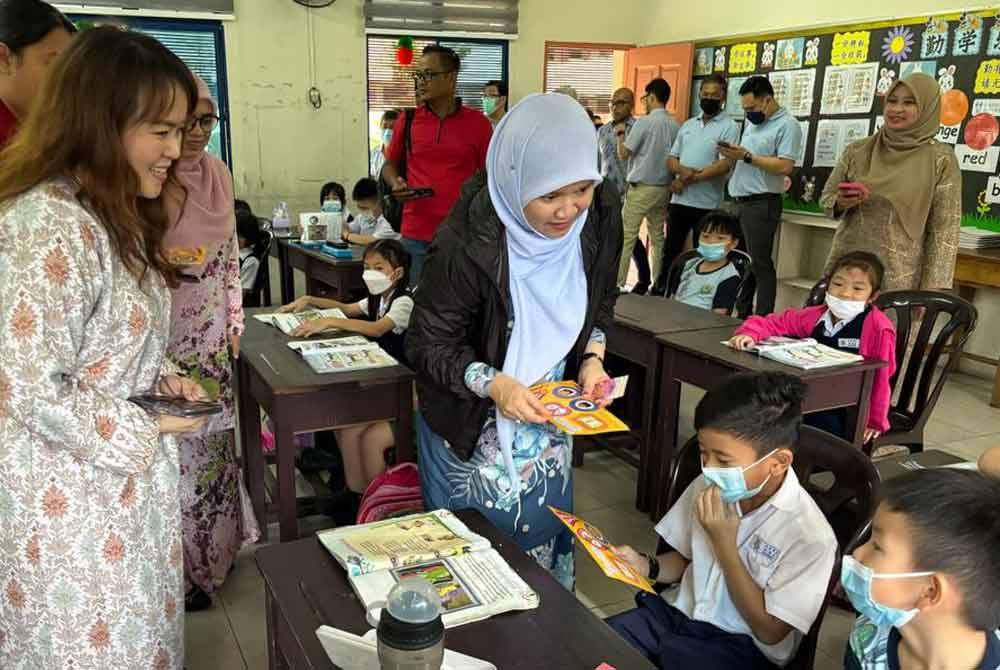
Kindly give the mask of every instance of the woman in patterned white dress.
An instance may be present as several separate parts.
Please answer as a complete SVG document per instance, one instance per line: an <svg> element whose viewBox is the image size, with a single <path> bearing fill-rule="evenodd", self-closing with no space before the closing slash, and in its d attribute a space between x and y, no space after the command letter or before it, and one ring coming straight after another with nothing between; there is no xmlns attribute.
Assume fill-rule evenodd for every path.
<svg viewBox="0 0 1000 670"><path fill-rule="evenodd" d="M195 83L183 63L151 37L110 27L87 30L56 62L34 108L0 158L0 666L6 670L180 669L183 664L182 566L176 434L198 429L202 421L147 413L127 398L152 390L193 399L204 396L196 384L171 374L165 360L170 318L169 284L176 283L174 271L158 249L168 223L158 197L180 152L183 128L197 98Z"/></svg>

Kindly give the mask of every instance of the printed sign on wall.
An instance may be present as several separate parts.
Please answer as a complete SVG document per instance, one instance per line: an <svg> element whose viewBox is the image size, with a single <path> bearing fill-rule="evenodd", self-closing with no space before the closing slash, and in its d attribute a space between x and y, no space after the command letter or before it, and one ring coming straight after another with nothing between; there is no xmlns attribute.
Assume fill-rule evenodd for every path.
<svg viewBox="0 0 1000 670"><path fill-rule="evenodd" d="M757 43L744 43L731 46L730 53L729 72L734 74L754 72L757 68L756 62L757 58Z"/></svg>
<svg viewBox="0 0 1000 670"><path fill-rule="evenodd" d="M844 33L836 33L834 37L831 58L831 65L844 65L865 63L868 59L870 36L869 30Z"/></svg>

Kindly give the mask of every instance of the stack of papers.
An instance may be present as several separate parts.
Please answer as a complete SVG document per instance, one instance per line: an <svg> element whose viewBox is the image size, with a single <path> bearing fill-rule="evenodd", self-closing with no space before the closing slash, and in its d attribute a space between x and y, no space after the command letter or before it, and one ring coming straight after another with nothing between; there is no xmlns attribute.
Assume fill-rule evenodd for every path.
<svg viewBox="0 0 1000 670"><path fill-rule="evenodd" d="M959 247L979 250L981 249L1000 248L1000 233L988 230L964 226L960 229L960 234Z"/></svg>

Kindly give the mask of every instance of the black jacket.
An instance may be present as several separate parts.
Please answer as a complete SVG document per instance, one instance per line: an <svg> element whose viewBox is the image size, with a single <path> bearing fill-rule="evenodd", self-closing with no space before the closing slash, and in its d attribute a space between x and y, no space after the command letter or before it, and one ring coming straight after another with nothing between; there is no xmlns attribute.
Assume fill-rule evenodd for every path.
<svg viewBox="0 0 1000 670"><path fill-rule="evenodd" d="M421 412L432 430L448 441L455 454L465 461L471 458L483 426L493 405L492 400L479 398L464 385L464 373L469 364L480 361L502 370L507 348L511 306L507 249L503 228L490 199L484 171L466 181L459 200L436 233L414 297L415 307L406 341L407 358L416 373ZM618 293L616 282L623 237L621 203L615 189L598 187L580 239L588 286L588 306L581 334L567 361L567 378L575 378L580 359L595 326L609 331Z"/></svg>

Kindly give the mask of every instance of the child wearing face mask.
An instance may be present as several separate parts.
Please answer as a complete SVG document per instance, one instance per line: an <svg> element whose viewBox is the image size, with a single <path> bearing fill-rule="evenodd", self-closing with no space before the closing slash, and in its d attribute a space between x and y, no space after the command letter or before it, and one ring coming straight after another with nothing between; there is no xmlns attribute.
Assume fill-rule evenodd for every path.
<svg viewBox="0 0 1000 670"><path fill-rule="evenodd" d="M896 333L894 324L873 303L879 292L884 274L883 264L874 254L855 250L839 258L832 266L824 305L788 310L780 314L752 317L739 327L729 342L734 348L744 350L769 337L780 336L799 338L810 337L825 345L869 358L884 360L888 364L876 372L866 421L865 442L873 440L889 428L889 413L892 391L889 383L896 366ZM813 413L806 416L805 423L847 439L853 439L846 434L847 408Z"/></svg>
<svg viewBox="0 0 1000 670"><path fill-rule="evenodd" d="M678 286L673 298L683 303L725 315L730 314L737 299L740 285L740 275L728 257L729 252L736 248L740 237L740 226L737 218L723 211L713 211L703 217L696 230L699 257L689 260L682 269Z"/></svg>
<svg viewBox="0 0 1000 670"><path fill-rule="evenodd" d="M885 481L881 487L881 502L874 517L870 541L843 559L841 584L859 615L850 634L844 660L845 670L898 670L902 668L968 668L992 670L1000 666L1000 563L995 558L1000 540L1000 480L978 472L939 468L914 471Z"/></svg>
<svg viewBox="0 0 1000 670"><path fill-rule="evenodd" d="M636 597L637 608L607 619L607 623L659 668L697 668L701 670L770 669L787 664L819 614L834 566L837 540L825 517L791 468L802 422L801 403L805 390L804 382L784 373L736 374L706 394L696 408L695 422L704 475L692 482L654 529L670 548L659 556L644 556L628 545L614 548L618 556L655 582L672 586L658 595L641 592Z"/></svg>
<svg viewBox="0 0 1000 670"><path fill-rule="evenodd" d="M342 229L342 237L345 242L362 245L367 245L379 239L389 239L398 240L402 237L394 231L390 223L384 218L376 180L369 178L362 178L355 184L352 195L358 214L349 224Z"/></svg>
<svg viewBox="0 0 1000 670"><path fill-rule="evenodd" d="M348 318L329 318L310 320L291 332L291 337L306 337L332 328L363 335L377 341L380 347L405 365L403 339L409 324L414 302L407 286L410 264L410 255L397 240L382 239L374 242L365 249L363 278L370 295L357 303L343 303L332 299L304 296L278 310L282 312L296 312L312 308L339 308ZM362 495L369 483L385 469L384 451L395 444L391 424L385 420L335 431L343 459L347 489L331 502L329 512L339 524L354 523Z"/></svg>

